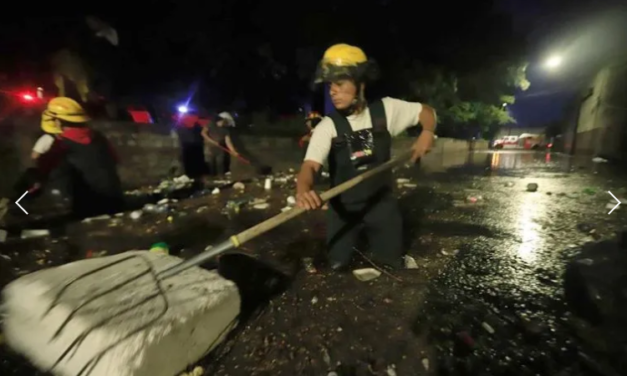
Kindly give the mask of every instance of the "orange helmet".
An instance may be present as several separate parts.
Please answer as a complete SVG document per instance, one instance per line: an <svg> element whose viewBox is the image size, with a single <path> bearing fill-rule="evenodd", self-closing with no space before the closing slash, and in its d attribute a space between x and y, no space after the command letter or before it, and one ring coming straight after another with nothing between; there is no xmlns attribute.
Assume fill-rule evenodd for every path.
<svg viewBox="0 0 627 376"><path fill-rule="evenodd" d="M313 112L308 113L305 119L305 123L307 124L309 122L311 128L313 128L317 126L321 121L322 120L322 116L317 112L315 111L311 111Z"/></svg>
<svg viewBox="0 0 627 376"><path fill-rule="evenodd" d="M321 119L323 117L316 111L312 111L308 113L305 119L306 121L309 120Z"/></svg>

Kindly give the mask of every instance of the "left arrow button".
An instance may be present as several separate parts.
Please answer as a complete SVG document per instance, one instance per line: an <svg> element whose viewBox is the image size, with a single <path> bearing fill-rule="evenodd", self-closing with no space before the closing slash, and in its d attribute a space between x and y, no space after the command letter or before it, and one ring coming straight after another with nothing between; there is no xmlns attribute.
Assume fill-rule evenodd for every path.
<svg viewBox="0 0 627 376"><path fill-rule="evenodd" d="M29 214L19 203L29 192L30 191L26 191L18 200L16 200L15 204L27 215Z"/></svg>

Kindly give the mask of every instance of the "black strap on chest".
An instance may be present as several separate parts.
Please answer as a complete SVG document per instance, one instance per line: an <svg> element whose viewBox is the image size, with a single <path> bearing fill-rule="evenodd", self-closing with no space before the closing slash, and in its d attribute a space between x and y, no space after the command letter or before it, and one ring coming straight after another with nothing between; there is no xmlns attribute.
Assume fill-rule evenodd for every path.
<svg viewBox="0 0 627 376"><path fill-rule="evenodd" d="M382 100L379 99L369 104L368 108L371 118L373 132L387 132L387 121L384 106ZM344 135L349 134L353 132L352 128L347 118L342 116L339 112L335 111L328 116L333 120L333 122L338 136L332 140L335 143L344 141Z"/></svg>

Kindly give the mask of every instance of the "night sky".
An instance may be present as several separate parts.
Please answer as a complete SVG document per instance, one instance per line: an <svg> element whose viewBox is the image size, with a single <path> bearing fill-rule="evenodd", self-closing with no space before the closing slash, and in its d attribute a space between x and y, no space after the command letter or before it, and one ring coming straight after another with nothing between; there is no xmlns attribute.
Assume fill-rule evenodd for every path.
<svg viewBox="0 0 627 376"><path fill-rule="evenodd" d="M520 126L541 126L552 120L561 119L564 114L564 107L582 85L588 82L590 74L602 63L609 61L611 55L619 51L627 51L627 0L501 0L500 7L510 12L514 17L518 31L527 35L530 42L530 51L528 71L528 78L531 83L530 89L517 95L516 104L509 108ZM40 9L40 16L24 12L14 13L4 12L0 17L0 50L4 41L17 38L25 39L29 38L28 30L45 22L46 18L43 14L53 14ZM153 10L143 6L143 14L138 8L132 16L126 8L110 5L107 12L125 38L129 35L127 27L137 25L139 19L142 22L159 23L159 15L168 12L167 1L161 9ZM543 64L551 54L560 54L565 62L558 70L548 71ZM190 22L211 22L211 16L189 13ZM18 13L30 19L22 22L15 22ZM183 11L183 7L177 6L175 11ZM20 47L19 42L12 45ZM47 34L54 34L54 30Z"/></svg>
<svg viewBox="0 0 627 376"><path fill-rule="evenodd" d="M560 0L504 0L502 6L514 15L518 30L527 34L532 47L527 74L531 85L527 91L519 94L511 110L519 126L533 126L561 119L564 115L564 109L579 89L589 81L590 74L597 67L610 60L613 55L622 53L627 55L627 2L623 0L580 0L576 1ZM544 67L544 62L553 54L562 55L564 63L560 68L552 71Z"/></svg>

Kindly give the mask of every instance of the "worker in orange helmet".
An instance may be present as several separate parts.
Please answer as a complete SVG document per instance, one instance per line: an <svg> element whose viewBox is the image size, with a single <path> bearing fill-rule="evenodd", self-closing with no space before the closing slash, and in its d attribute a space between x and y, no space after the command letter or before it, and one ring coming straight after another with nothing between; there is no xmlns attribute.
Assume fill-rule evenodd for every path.
<svg viewBox="0 0 627 376"><path fill-rule="evenodd" d="M299 143L299 147L306 150L307 146L312 134L315 127L322 119L322 117L319 113L315 111L310 111L305 118L305 124L307 128L307 132L304 136L300 138Z"/></svg>

